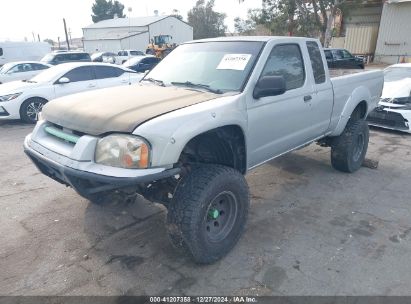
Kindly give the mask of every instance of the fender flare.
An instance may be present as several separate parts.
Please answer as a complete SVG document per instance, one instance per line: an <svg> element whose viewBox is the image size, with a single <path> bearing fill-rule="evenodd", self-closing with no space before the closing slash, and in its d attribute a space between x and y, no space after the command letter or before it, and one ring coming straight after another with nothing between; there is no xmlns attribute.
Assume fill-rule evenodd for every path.
<svg viewBox="0 0 411 304"><path fill-rule="evenodd" d="M352 114L355 109L361 102L365 101L367 105L366 114L368 114L369 108L369 104L372 98L369 90L364 86L360 86L355 89L350 96L347 101L343 109L336 127L330 135L331 136L338 136L342 133L346 126Z"/></svg>
<svg viewBox="0 0 411 304"><path fill-rule="evenodd" d="M227 108L208 110L181 116L177 121L174 116L180 111L171 112L153 119L137 127L133 134L144 137L152 144L153 153L152 166L165 166L177 163L183 150L189 141L197 136L214 129L226 126L237 126L242 130L244 137L246 147L247 145L247 138L246 134L247 124L247 116L238 108L231 109ZM172 124L176 121L179 122L178 126ZM169 129L163 127L167 125Z"/></svg>

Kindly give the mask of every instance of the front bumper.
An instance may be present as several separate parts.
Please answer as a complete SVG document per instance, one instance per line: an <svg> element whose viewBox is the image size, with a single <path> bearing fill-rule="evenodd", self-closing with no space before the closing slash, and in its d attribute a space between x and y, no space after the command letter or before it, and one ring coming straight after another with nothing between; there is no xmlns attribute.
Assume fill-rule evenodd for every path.
<svg viewBox="0 0 411 304"><path fill-rule="evenodd" d="M367 118L368 123L373 126L380 127L388 129L401 131L411 133L411 110L396 110L390 109L380 106L379 106L370 113Z"/></svg>
<svg viewBox="0 0 411 304"><path fill-rule="evenodd" d="M82 196L88 198L94 194L101 192L112 190L116 190L128 187L137 187L142 184L147 184L152 182L179 174L181 170L180 168L176 168L166 169L163 171L151 174L135 176L136 177L112 176L103 175L76 169L63 165L46 157L40 153L31 148L26 140L24 144L24 151L42 173L47 176L67 186L71 187Z"/></svg>
<svg viewBox="0 0 411 304"><path fill-rule="evenodd" d="M0 120L19 119L20 119L20 114L19 112L21 104L20 97L16 99L11 101L5 102L0 102Z"/></svg>

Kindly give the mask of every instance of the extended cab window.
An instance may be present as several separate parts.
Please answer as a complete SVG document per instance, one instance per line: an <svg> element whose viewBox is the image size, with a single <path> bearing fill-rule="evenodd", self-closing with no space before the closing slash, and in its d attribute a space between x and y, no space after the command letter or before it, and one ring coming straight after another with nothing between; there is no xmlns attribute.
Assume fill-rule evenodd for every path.
<svg viewBox="0 0 411 304"><path fill-rule="evenodd" d="M325 82L325 71L324 66L321 55L320 49L317 43L313 41L308 41L307 43L307 47L309 54L310 59L314 77L316 85Z"/></svg>
<svg viewBox="0 0 411 304"><path fill-rule="evenodd" d="M0 56L3 56L3 50L4 49L0 48Z"/></svg>
<svg viewBox="0 0 411 304"><path fill-rule="evenodd" d="M67 73L64 76L62 76L67 78L72 82L86 81L94 79L93 71L91 66L85 66L83 67L79 67L72 70Z"/></svg>
<svg viewBox="0 0 411 304"><path fill-rule="evenodd" d="M305 79L305 75L304 64L300 49L297 44L285 44L283 45L278 45L273 48L265 66L261 76L283 76L285 80L287 90L295 89L303 86Z"/></svg>
<svg viewBox="0 0 411 304"><path fill-rule="evenodd" d="M96 79L98 79L113 78L118 77L124 73L124 70L120 69L120 68L105 66L95 66Z"/></svg>

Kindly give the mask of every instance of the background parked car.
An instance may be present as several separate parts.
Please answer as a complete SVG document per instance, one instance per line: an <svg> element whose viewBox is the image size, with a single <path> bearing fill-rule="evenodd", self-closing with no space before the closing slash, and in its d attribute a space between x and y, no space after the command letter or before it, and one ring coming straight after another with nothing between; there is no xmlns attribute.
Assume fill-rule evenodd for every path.
<svg viewBox="0 0 411 304"><path fill-rule="evenodd" d="M364 69L364 63L363 59L355 57L351 53L344 49L329 48L325 49L324 50L324 51L327 62L329 68L335 68L356 69Z"/></svg>
<svg viewBox="0 0 411 304"><path fill-rule="evenodd" d="M70 62L90 62L91 58L89 54L85 52L83 52L67 51L63 52L59 51L61 52L56 52L50 53L45 56L40 60L42 61L40 62L49 64L54 65Z"/></svg>
<svg viewBox="0 0 411 304"><path fill-rule="evenodd" d="M403 64L397 64L387 67L384 71L384 86L381 98L377 108L369 114L367 119L370 125L411 133L411 63L407 63Z"/></svg>
<svg viewBox="0 0 411 304"><path fill-rule="evenodd" d="M145 56L145 53L141 51L135 50L121 50L123 51L119 51L116 57L116 64L122 64L126 61L132 57L137 56Z"/></svg>
<svg viewBox="0 0 411 304"><path fill-rule="evenodd" d="M154 56L146 55L148 56L138 56L131 58L125 62L123 64L124 67L134 70L134 71L143 73L148 70L150 70L156 66L161 60L161 59Z"/></svg>
<svg viewBox="0 0 411 304"><path fill-rule="evenodd" d="M33 61L23 61L19 62L14 62L8 63L4 65L0 68L0 84L12 81L30 79L44 70L49 68L51 65Z"/></svg>
<svg viewBox="0 0 411 304"><path fill-rule="evenodd" d="M50 100L59 97L79 92L128 84L139 82L144 75L123 67L100 63L67 63L49 68L28 81L16 81L7 83L0 86L0 120L7 119L21 119L26 122L33 123L38 120L38 116L44 104Z"/></svg>
<svg viewBox="0 0 411 304"><path fill-rule="evenodd" d="M91 55L91 60L94 62L107 62L109 61L103 61L104 57L110 57L114 58L113 62L108 62L111 63L113 63L115 60L116 54L115 54L111 52L98 52Z"/></svg>

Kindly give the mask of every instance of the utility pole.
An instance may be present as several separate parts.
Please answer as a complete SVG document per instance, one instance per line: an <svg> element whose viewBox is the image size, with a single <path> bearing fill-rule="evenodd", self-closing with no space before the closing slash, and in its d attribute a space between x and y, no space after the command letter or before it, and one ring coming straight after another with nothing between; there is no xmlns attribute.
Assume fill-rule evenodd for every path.
<svg viewBox="0 0 411 304"><path fill-rule="evenodd" d="M58 37L58 49L60 50L61 45L60 42L60 37Z"/></svg>
<svg viewBox="0 0 411 304"><path fill-rule="evenodd" d="M70 46L69 42L67 29L66 24L65 18L63 18L64 28L66 40L67 46L67 48L70 52Z"/></svg>
<svg viewBox="0 0 411 304"><path fill-rule="evenodd" d="M71 36L72 33L70 27L68 31L70 44L72 44L72 34Z"/></svg>
<svg viewBox="0 0 411 304"><path fill-rule="evenodd" d="M40 36L38 33L38 41L40 42L41 41Z"/></svg>

